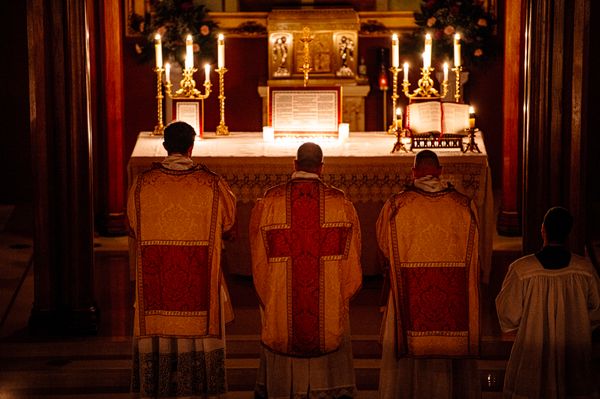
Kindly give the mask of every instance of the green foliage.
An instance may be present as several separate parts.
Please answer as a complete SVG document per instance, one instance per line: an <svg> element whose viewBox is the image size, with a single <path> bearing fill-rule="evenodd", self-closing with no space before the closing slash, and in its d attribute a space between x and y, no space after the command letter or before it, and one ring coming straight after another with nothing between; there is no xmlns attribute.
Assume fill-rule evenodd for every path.
<svg viewBox="0 0 600 399"><path fill-rule="evenodd" d="M433 57L439 61L446 59L453 60L453 39L455 33L459 33L461 37L461 51L464 64L472 66L495 57L497 50L497 45L494 34L496 22L492 14L485 10L482 1L474 0L423 0L420 6L420 12L415 12L414 17L418 28L413 34L405 35L401 44L403 52L423 52L425 33L431 33L433 40Z"/></svg>
<svg viewBox="0 0 600 399"><path fill-rule="evenodd" d="M139 16L132 15L129 19L131 28L146 36L146 42L136 45L136 51L139 55L141 60L146 61L153 60L155 36L158 32L161 36L165 61L176 62L183 66L185 57L185 39L188 34L192 34L194 45L195 66L200 65L206 62L213 63L215 59L218 24L208 18L208 10L199 0L158 0L153 3L153 8L147 24L141 22Z"/></svg>

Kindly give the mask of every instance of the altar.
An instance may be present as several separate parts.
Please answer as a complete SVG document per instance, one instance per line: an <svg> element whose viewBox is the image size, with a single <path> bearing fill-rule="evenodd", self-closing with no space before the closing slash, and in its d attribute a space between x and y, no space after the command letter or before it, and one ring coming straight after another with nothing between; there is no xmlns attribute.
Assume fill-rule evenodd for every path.
<svg viewBox="0 0 600 399"><path fill-rule="evenodd" d="M323 180L345 192L353 202L360 220L362 237L362 266L364 275L380 274L383 269L383 260L379 255L375 231L375 224L380 210L387 198L400 190L412 180L412 168L415 153L390 153L395 141L394 137L381 132L352 132L349 139L342 141L335 139L313 139L322 147L324 154ZM192 156L195 162L204 164L226 180L237 198L237 240L226 243L223 259L226 273L251 275L251 262L248 233L250 213L255 201L270 187L287 181L292 173L296 150L302 141L298 139L279 139L272 142L264 142L260 133L234 132L227 136L216 136L212 133L205 133L204 139L195 142ZM437 151L443 169L442 180L452 183L456 189L472 198L477 207L480 230L480 248L482 281L488 282L490 273L494 223L492 185L486 150L480 134L476 138L481 153L463 153L459 150L446 149ZM128 165L129 186L136 175L149 168L153 162L159 162L167 155L162 145L163 138L143 131L139 135Z"/></svg>

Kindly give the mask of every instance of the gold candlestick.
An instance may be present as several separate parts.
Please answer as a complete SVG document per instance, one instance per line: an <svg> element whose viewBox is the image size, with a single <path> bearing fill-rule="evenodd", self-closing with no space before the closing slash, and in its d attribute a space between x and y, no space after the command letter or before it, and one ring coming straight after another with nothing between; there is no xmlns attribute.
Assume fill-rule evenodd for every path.
<svg viewBox="0 0 600 399"><path fill-rule="evenodd" d="M411 94L409 89L411 84L408 80L404 80L402 84L403 86L403 92L407 98L411 100L416 99L443 98L446 96L448 89L448 82L445 78L441 85L441 95L433 86L433 81L431 78L431 74L434 70L434 68L427 68L421 67L421 77L418 81L418 87Z"/></svg>
<svg viewBox="0 0 600 399"><path fill-rule="evenodd" d="M155 67L155 71L157 75L157 93L156 97L157 101L157 124L154 129L153 135L163 135L164 133L163 115L162 102L164 97L162 93L162 75L165 69L161 67Z"/></svg>
<svg viewBox="0 0 600 399"><path fill-rule="evenodd" d="M462 67L460 64L459 66L452 68L452 70L455 74L456 79L455 80L455 93L454 97L456 102L459 103L461 98L460 89L460 75L462 71Z"/></svg>
<svg viewBox="0 0 600 399"><path fill-rule="evenodd" d="M396 103L399 97L397 93L398 79L398 73L403 69L393 66L388 69L392 72L392 93L391 97L392 101L393 121L391 125L388 127L387 134L395 134L397 129Z"/></svg>
<svg viewBox="0 0 600 399"><path fill-rule="evenodd" d="M227 126L225 124L225 105L224 84L224 75L228 70L224 67L216 69L216 71L219 75L219 94L218 98L220 103L220 122L216 129L216 135L225 136L229 135L229 131Z"/></svg>

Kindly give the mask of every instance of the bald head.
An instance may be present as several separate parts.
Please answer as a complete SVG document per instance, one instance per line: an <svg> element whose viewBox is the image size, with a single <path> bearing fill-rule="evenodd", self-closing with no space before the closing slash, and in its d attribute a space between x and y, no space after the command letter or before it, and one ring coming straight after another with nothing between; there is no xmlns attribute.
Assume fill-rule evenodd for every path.
<svg viewBox="0 0 600 399"><path fill-rule="evenodd" d="M323 154L322 150L319 145L311 142L303 143L298 149L296 159L294 162L296 171L302 171L320 174L322 169L323 161Z"/></svg>
<svg viewBox="0 0 600 399"><path fill-rule="evenodd" d="M435 152L428 150L423 150L416 154L413 170L413 178L420 178L429 175L436 177L440 176L442 171L442 167L440 165L439 160Z"/></svg>

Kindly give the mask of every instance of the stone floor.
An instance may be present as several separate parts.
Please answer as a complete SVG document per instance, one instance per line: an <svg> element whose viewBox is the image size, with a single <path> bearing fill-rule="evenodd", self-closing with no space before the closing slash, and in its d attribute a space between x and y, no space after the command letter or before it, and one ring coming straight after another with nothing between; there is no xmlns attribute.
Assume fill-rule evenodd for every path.
<svg viewBox="0 0 600 399"><path fill-rule="evenodd" d="M31 230L22 226L28 219L26 211L0 205L0 360L0 399L35 398L128 398L131 345L133 285L128 264L126 237L96 239L96 259L94 267L95 295L101 314L101 324L97 337L32 337L27 330L27 323L33 299L33 269L30 263L32 249ZM229 398L251 398L258 362L260 324L255 293L250 278L241 276L227 276L235 312L235 320L226 327ZM482 357L478 361L482 385L482 398L500 397L503 373L511 344L510 339L500 334L492 301L498 290L508 264L520 254L520 238L494 237L493 282L488 286L482 286ZM359 398L376 398L381 351L378 342L381 319L380 306L382 278L370 277L365 279L362 290L351 302L351 330Z"/></svg>

